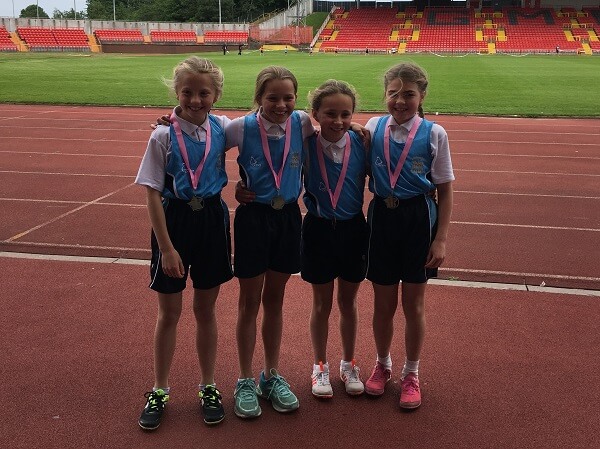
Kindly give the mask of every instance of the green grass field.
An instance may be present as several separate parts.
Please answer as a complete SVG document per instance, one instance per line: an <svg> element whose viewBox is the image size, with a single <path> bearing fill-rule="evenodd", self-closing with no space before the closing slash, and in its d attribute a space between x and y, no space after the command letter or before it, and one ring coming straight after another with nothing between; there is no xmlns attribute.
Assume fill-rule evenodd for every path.
<svg viewBox="0 0 600 449"><path fill-rule="evenodd" d="M429 72L430 86L424 109L428 112L512 116L565 116L600 117L600 58L585 56L539 56L475 55L444 57L432 55L372 55L320 54L267 52L262 56L257 52L247 51L240 57L233 51L224 57L221 53L199 54L215 61L225 72L224 95L215 107L227 109L247 109L251 107L256 74L266 65L285 65L296 75L300 84L298 108L306 108L308 91L329 78L343 79L354 85L360 94L359 111L384 111L382 76L386 69L398 62L405 60L417 62ZM100 54L2 53L0 57L0 103L23 103L168 106L176 102L160 79L171 77L172 68L187 55L130 55Z"/></svg>

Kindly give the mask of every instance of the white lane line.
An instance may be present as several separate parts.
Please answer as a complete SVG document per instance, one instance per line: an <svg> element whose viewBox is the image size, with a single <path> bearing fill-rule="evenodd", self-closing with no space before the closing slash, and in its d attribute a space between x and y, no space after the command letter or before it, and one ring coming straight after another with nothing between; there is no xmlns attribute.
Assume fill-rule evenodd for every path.
<svg viewBox="0 0 600 449"><path fill-rule="evenodd" d="M590 232L600 232L600 229L596 228L563 227L557 226L524 225L524 224L497 223L481 222L471 222L455 221L451 221L452 224L460 225L477 226L509 227L516 228L536 229L553 230L577 231Z"/></svg>
<svg viewBox="0 0 600 449"><path fill-rule="evenodd" d="M95 199L80 206L75 208L36 226L13 236L5 240L5 242L11 242L17 240L22 237L36 230L46 226L70 215L82 209L87 207L92 204L96 203L121 191L131 186L133 184L128 184L128 185L113 191L101 197Z"/></svg>
<svg viewBox="0 0 600 449"><path fill-rule="evenodd" d="M465 281L453 280L432 279L428 282L433 285L438 285L454 287L507 290L537 292L559 294L583 296L591 296L600 297L600 290L575 289L515 284ZM51 255L24 253L0 252L0 257L5 258L11 258L35 260L42 260L93 263L115 264L147 266L150 261L138 259L79 256ZM583 278L567 277L570 279L593 280L600 280L596 278ZM560 277L547 275L548 278L555 278ZM544 277L544 275L534 275L537 277ZM476 270L464 270L467 271L478 271Z"/></svg>

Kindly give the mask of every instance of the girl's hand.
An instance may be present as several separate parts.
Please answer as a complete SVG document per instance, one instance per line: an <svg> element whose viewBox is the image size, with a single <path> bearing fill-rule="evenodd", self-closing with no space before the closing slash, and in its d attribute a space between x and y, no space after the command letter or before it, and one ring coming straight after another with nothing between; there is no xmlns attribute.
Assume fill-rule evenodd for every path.
<svg viewBox="0 0 600 449"><path fill-rule="evenodd" d="M361 138L364 146L366 150L369 150L371 137L370 132L368 129L361 125L353 122L351 125L350 129L358 134Z"/></svg>
<svg viewBox="0 0 600 449"><path fill-rule="evenodd" d="M425 268L437 268L441 266L444 261L446 252L446 245L445 241L434 240L431 245L426 261Z"/></svg>
<svg viewBox="0 0 600 449"><path fill-rule="evenodd" d="M255 192L251 191L252 190L247 189L245 183L241 180L236 184L235 191L235 198L241 205L245 205L255 200L256 196Z"/></svg>
<svg viewBox="0 0 600 449"><path fill-rule="evenodd" d="M178 278L182 278L185 274L185 270L181 259L177 251L173 247L172 249L162 253L161 259L163 272L169 277Z"/></svg>
<svg viewBox="0 0 600 449"><path fill-rule="evenodd" d="M170 119L170 115L164 115L156 119L156 124L152 124L150 125L152 129L156 129L158 125L170 126L171 122Z"/></svg>

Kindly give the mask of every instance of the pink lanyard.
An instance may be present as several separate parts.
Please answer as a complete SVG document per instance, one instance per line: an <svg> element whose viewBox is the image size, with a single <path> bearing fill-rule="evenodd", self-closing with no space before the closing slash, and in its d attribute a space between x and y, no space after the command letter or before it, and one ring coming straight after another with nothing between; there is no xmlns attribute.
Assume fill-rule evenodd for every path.
<svg viewBox="0 0 600 449"><path fill-rule="evenodd" d="M206 143L204 155L196 170L192 170L190 166L189 159L187 151L178 119L175 113L173 112L170 118L172 125L174 129L184 163L188 172L189 173L193 189L196 190L206 160L211 148L211 127L209 121L206 133Z"/></svg>
<svg viewBox="0 0 600 449"><path fill-rule="evenodd" d="M322 146L319 135L316 135L317 145L317 155L321 174L328 192L334 211L340 196L348 168L350 155L350 137L348 133L346 133L346 143L343 158L342 167L338 181L334 193L332 193L328 180Z"/></svg>
<svg viewBox="0 0 600 449"><path fill-rule="evenodd" d="M283 159L282 164L278 173L274 170L266 131L260 117L260 113L257 113L257 121L261 138L263 152L273 175L273 176L277 190L279 191L285 165L290 148L291 136L291 117L289 117L286 126Z"/></svg>
<svg viewBox="0 0 600 449"><path fill-rule="evenodd" d="M401 171L413 142L416 133L422 121L420 117L416 116L411 128L403 150L398 161L398 163L393 173L391 172L390 151L390 128L393 118L391 115L386 124L384 134L384 156L386 160L390 181L390 185L393 193L397 181L400 175Z"/></svg>

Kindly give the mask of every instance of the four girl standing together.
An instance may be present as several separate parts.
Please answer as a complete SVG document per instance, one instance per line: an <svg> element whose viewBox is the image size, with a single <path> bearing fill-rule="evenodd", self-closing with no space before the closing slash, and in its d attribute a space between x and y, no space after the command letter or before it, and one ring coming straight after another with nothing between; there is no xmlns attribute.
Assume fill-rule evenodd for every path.
<svg viewBox="0 0 600 449"><path fill-rule="evenodd" d="M259 397L269 400L278 412L296 411L300 404L279 369L285 286L291 274L299 272L314 290L310 326L314 355L311 392L318 397L333 397L326 352L328 328L336 278L343 352L339 372L348 394L382 395L392 369L390 352L400 281L402 286L401 302L405 317L406 358L402 372L400 407L415 408L421 404L418 365L424 334L424 297L426 281L445 258L445 244L452 206L452 169L446 132L438 125L418 117L428 84L424 71L414 64L402 63L385 72L385 95L389 116L371 118L366 127L371 133L371 150L366 151L359 126L351 123L356 103L356 92L345 82L328 80L311 94L312 115L321 127L315 130L307 113L295 110L298 85L293 73L283 67L267 67L257 77L254 112L234 120L209 114L222 92L223 73L208 60L190 57L175 68L172 86L180 103L172 113L169 127L158 127L151 136L135 183L146 186L152 234L151 288L158 292L159 308L154 340L155 382L138 423L144 429L157 429L170 392L168 375L175 348L176 328L182 306L182 295L188 274L193 281L197 334L196 343L201 374L199 397L205 423L216 424L224 418L221 395L214 382L217 330L214 308L220 285L236 274L240 287L236 334L241 372L234 392L236 416L249 419L261 415ZM364 385L354 358L357 324L356 294L365 275L373 284L375 299L373 329L377 352L376 366ZM240 203L234 216L235 264L231 273L229 215L219 193L228 181L223 167L225 150L238 146L238 163L244 189L235 193ZM265 365L257 381L251 370L257 334L257 317L261 303L263 307L262 333ZM362 209L366 175L369 174L369 190L375 194L368 211L368 227ZM303 185L307 214L303 223L298 202ZM437 188L438 204L427 193Z"/></svg>

